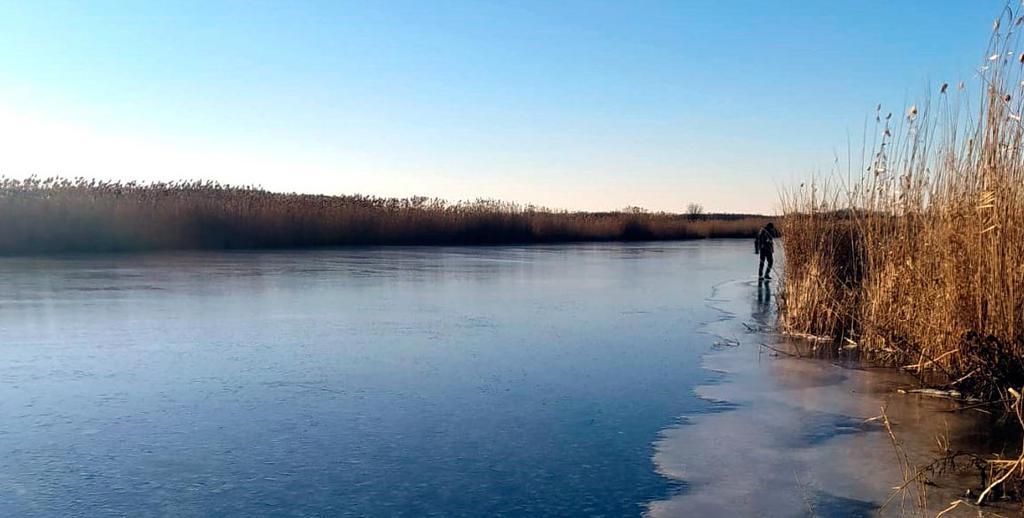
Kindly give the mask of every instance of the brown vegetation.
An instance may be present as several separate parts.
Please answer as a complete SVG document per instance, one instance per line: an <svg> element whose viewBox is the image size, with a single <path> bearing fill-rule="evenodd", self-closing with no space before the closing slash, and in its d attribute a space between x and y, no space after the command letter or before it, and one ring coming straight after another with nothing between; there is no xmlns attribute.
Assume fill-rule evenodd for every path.
<svg viewBox="0 0 1024 518"><path fill-rule="evenodd" d="M996 26L985 64L979 69L981 102L975 106L962 83L953 88L945 84L936 89L937 97L894 116L879 110L876 117L876 138L853 181L812 182L784 195L785 293L780 305L782 326L791 332L830 336L855 342L870 357L913 371L961 394L1014 404L1015 414L1020 412L1018 393L1024 382L1024 127L1020 121L1024 105L1024 55L1019 32L1024 21L1008 11ZM1019 470L1021 461L993 461L997 481L1010 469Z"/></svg>
<svg viewBox="0 0 1024 518"><path fill-rule="evenodd" d="M17 254L184 249L230 249L306 247L377 244L481 244L629 240L659 240L719 237L752 237L766 218L740 215L690 215L651 213L635 208L619 212L597 213L557 211L491 200L451 203L439 199L417 198L402 199L359 196L331 196L273 193L258 188L226 186L210 182L185 182L145 184L35 177L23 180L0 179L0 254Z"/></svg>

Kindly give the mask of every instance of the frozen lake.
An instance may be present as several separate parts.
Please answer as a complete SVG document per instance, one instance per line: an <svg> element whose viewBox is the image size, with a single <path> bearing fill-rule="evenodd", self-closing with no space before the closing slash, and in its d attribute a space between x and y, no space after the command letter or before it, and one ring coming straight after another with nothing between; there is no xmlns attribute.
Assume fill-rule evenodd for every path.
<svg viewBox="0 0 1024 518"><path fill-rule="evenodd" d="M294 252L184 253L44 259L0 259L0 515L294 515L640 514L649 502L670 497L685 485L658 475L652 459L657 433L683 415L710 407L692 389L710 376L699 364L711 341L697 326L716 315L704 302L714 284L749 274L754 261L746 240L648 244L600 244L512 247L376 248Z"/></svg>
<svg viewBox="0 0 1024 518"><path fill-rule="evenodd" d="M384 248L278 252L188 253L0 260L0 516L261 516L655 515L660 516L712 515L847 516L872 514L900 479L886 433L863 419L876 415L901 381L831 364L768 355L758 344L773 337L749 329L772 323L772 287L753 280L757 262L747 239L696 242L502 247ZM930 418L949 404L904 397L892 403L899 435L930 447L940 426L954 441L984 429L958 417Z"/></svg>

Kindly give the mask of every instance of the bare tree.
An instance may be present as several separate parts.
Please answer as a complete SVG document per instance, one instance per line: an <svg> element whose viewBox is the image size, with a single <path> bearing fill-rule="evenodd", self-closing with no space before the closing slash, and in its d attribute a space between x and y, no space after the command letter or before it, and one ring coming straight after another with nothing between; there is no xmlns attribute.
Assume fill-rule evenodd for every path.
<svg viewBox="0 0 1024 518"><path fill-rule="evenodd" d="M702 219L705 214L705 210L702 204L696 203L689 203L686 208L686 214L689 219Z"/></svg>

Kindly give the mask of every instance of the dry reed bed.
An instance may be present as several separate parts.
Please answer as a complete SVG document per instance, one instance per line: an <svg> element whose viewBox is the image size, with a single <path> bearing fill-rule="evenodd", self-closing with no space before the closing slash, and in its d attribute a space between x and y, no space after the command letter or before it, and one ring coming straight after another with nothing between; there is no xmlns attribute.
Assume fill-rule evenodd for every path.
<svg viewBox="0 0 1024 518"><path fill-rule="evenodd" d="M894 116L879 109L874 130L866 137L860 172L840 171L828 181L815 180L783 194L786 266L780 325L790 331L853 340L871 357L938 380L948 389L989 400L1006 402L1020 415L1019 393L1024 382L1024 142L1021 116L1024 111L1024 47L1021 40L1022 19L1008 9L997 23L976 84L982 95L971 95L964 83L939 85L933 97ZM996 463L996 479L1013 470L1021 481L1020 462Z"/></svg>
<svg viewBox="0 0 1024 518"><path fill-rule="evenodd" d="M605 213L565 212L490 200L454 203L428 198L397 199L360 196L328 196L275 193L256 188L226 186L211 182L182 182L142 184L59 178L0 179L0 254L22 254L183 249L234 249L307 247L374 244L482 244L624 240L659 240L719 237L751 237L766 220L757 216L723 215L694 217L676 214L646 212L639 209Z"/></svg>

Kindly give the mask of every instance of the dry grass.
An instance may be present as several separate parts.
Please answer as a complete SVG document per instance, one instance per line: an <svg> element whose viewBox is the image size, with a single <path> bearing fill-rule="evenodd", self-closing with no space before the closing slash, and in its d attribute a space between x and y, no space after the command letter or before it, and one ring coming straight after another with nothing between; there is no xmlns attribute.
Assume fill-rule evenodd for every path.
<svg viewBox="0 0 1024 518"><path fill-rule="evenodd" d="M658 240L718 237L751 237L766 220L762 217L735 215L685 215L648 212L636 209L605 213L565 212L489 200L454 203L428 198L395 199L360 196L327 196L275 193L256 188L225 186L210 182L185 182L142 184L32 177L28 179L0 179L0 254L22 254L183 249L230 249L307 247L367 244L479 244L625 240Z"/></svg>
<svg viewBox="0 0 1024 518"><path fill-rule="evenodd" d="M978 71L977 95L972 95L964 84L939 86L935 97L892 115L878 108L873 143L867 143L859 172L840 171L831 182L813 181L783 195L786 266L780 323L789 331L855 340L870 357L901 366L962 393L991 400L1014 401L1009 389L1024 387L1024 126L1020 123L1024 104L1024 46L1020 36L1024 19L1007 9L995 26L986 59Z"/></svg>
<svg viewBox="0 0 1024 518"><path fill-rule="evenodd" d="M783 325L792 331L852 338L879 356L941 371L953 377L958 387L983 396L1000 396L1000 389L1024 383L1024 253L1024 129L1018 119L1022 108L1022 67L1012 49L1020 46L1016 32L996 32L989 54L994 57L981 72L984 95L976 116L970 110L969 100L964 94L942 93L937 100L912 109L898 122L878 112L878 140L871 160L866 160L865 173L849 186L811 183L785 195L786 267Z"/></svg>

